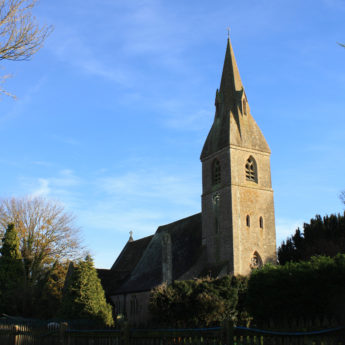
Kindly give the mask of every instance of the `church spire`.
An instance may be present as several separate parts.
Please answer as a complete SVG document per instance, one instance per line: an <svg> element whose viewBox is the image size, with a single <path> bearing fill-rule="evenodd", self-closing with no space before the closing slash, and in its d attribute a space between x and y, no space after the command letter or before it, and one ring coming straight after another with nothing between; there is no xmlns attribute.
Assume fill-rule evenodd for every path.
<svg viewBox="0 0 345 345"><path fill-rule="evenodd" d="M243 93L243 85L240 76L236 61L229 36L227 40L227 45L221 81L220 91L223 96L224 101L230 105L229 102L232 103L238 98L238 93Z"/></svg>
<svg viewBox="0 0 345 345"><path fill-rule="evenodd" d="M269 148L266 141L251 114L248 102L241 79L229 36L227 40L227 45L222 74L220 88L216 92L216 96L215 103L216 109L214 121L211 129L204 145L201 155L202 160L226 147L233 145L256 149L266 152L270 152Z"/></svg>

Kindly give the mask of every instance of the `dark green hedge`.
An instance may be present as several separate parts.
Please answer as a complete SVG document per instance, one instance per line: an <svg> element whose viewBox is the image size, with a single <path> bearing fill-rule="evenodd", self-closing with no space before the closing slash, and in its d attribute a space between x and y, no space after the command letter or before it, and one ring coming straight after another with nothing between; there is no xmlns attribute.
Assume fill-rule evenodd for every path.
<svg viewBox="0 0 345 345"><path fill-rule="evenodd" d="M260 270L253 271L249 279L246 299L246 303L249 313L257 320L280 319L306 317L314 317L316 315L345 317L345 254L339 254L333 258L322 256L316 257L312 257L310 261L296 263L290 262L283 266L265 266Z"/></svg>

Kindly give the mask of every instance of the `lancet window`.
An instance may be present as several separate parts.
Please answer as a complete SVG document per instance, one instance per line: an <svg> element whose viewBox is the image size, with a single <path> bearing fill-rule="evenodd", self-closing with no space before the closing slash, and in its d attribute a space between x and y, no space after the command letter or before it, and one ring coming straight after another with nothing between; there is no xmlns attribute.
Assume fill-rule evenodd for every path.
<svg viewBox="0 0 345 345"><path fill-rule="evenodd" d="M250 227L250 217L248 214L246 217L246 226L249 227Z"/></svg>
<svg viewBox="0 0 345 345"><path fill-rule="evenodd" d="M218 159L216 159L213 161L212 168L212 185L217 185L221 183L221 168L220 163Z"/></svg>
<svg viewBox="0 0 345 345"><path fill-rule="evenodd" d="M132 315L136 315L138 311L138 307L137 298L134 294L131 298L130 303L130 314Z"/></svg>
<svg viewBox="0 0 345 345"><path fill-rule="evenodd" d="M257 183L258 179L257 178L257 167L255 159L251 156L250 156L247 161L245 166L245 170L246 180L252 181Z"/></svg>
<svg viewBox="0 0 345 345"><path fill-rule="evenodd" d="M260 229L263 229L263 225L264 227L263 222L263 217L260 217L259 219L259 223Z"/></svg>

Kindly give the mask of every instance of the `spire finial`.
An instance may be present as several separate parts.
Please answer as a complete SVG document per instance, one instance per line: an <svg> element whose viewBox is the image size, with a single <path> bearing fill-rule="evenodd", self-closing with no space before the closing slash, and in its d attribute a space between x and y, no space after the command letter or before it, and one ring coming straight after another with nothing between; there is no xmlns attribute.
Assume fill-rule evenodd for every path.
<svg viewBox="0 0 345 345"><path fill-rule="evenodd" d="M129 231L130 236L129 241L130 242L134 241L133 240L133 236L132 238L133 232L134 231Z"/></svg>
<svg viewBox="0 0 345 345"><path fill-rule="evenodd" d="M228 37L229 40L230 38L230 27L227 27Z"/></svg>

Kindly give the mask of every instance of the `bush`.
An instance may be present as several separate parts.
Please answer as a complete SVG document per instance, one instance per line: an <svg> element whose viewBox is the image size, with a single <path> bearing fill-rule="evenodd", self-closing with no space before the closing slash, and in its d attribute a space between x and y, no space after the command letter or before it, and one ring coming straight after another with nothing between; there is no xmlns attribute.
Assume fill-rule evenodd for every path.
<svg viewBox="0 0 345 345"><path fill-rule="evenodd" d="M236 321L240 313L237 308L239 300L239 290L243 289L245 278L239 277L226 276L218 279L206 278L184 281L176 281L169 285L164 283L152 290L150 298L150 303L149 308L154 321L159 325L163 325L185 327L202 327L215 325L219 325L223 320L228 319Z"/></svg>

